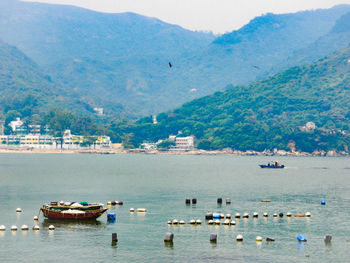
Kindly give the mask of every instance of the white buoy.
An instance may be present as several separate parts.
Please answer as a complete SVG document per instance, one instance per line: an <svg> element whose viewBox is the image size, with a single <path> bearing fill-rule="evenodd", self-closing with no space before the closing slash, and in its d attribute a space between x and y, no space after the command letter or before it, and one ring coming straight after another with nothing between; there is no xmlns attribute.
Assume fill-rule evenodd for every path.
<svg viewBox="0 0 350 263"><path fill-rule="evenodd" d="M264 217L268 217L268 213L265 212L263 215Z"/></svg>
<svg viewBox="0 0 350 263"><path fill-rule="evenodd" d="M37 221L39 219L38 216L34 216L33 219L35 221Z"/></svg>
<svg viewBox="0 0 350 263"><path fill-rule="evenodd" d="M184 225L185 223L185 221L184 220L180 220L179 223L180 225Z"/></svg>
<svg viewBox="0 0 350 263"><path fill-rule="evenodd" d="M167 224L172 224L172 221L168 221Z"/></svg>
<svg viewBox="0 0 350 263"><path fill-rule="evenodd" d="M241 242L242 240L243 242L243 236L239 234L238 236L237 234L236 240Z"/></svg>
<svg viewBox="0 0 350 263"><path fill-rule="evenodd" d="M235 218L240 218L241 217L239 213L236 213L235 216Z"/></svg>
<svg viewBox="0 0 350 263"><path fill-rule="evenodd" d="M307 217L311 217L311 213L310 212L306 212L305 215Z"/></svg>
<svg viewBox="0 0 350 263"><path fill-rule="evenodd" d="M258 218L258 213L256 212L254 212L253 215L254 218Z"/></svg>
<svg viewBox="0 0 350 263"><path fill-rule="evenodd" d="M3 225L0 226L0 231L5 231L6 229L7 228Z"/></svg>
<svg viewBox="0 0 350 263"><path fill-rule="evenodd" d="M107 204L107 206L111 206L112 202L110 201L108 201Z"/></svg>
<svg viewBox="0 0 350 263"><path fill-rule="evenodd" d="M289 217L293 216L292 215L292 213L291 212L287 212L286 216Z"/></svg>
<svg viewBox="0 0 350 263"><path fill-rule="evenodd" d="M192 219L191 221L190 219L190 224L193 225L197 222L196 221Z"/></svg>
<svg viewBox="0 0 350 263"><path fill-rule="evenodd" d="M262 240L263 240L261 236L257 236L256 238L256 242L262 242Z"/></svg>
<svg viewBox="0 0 350 263"><path fill-rule="evenodd" d="M224 218L226 216L222 213L220 213L220 218Z"/></svg>
<svg viewBox="0 0 350 263"><path fill-rule="evenodd" d="M202 223L200 219L197 219L196 222L196 224L201 225L201 223Z"/></svg>
<svg viewBox="0 0 350 263"><path fill-rule="evenodd" d="M226 218L229 219L231 218L231 214L226 214Z"/></svg>
<svg viewBox="0 0 350 263"><path fill-rule="evenodd" d="M248 213L244 213L243 216L243 218L249 218L249 214Z"/></svg>
<svg viewBox="0 0 350 263"><path fill-rule="evenodd" d="M215 224L218 225L220 225L220 220L216 219L218 220L215 220Z"/></svg>
<svg viewBox="0 0 350 263"><path fill-rule="evenodd" d="M28 230L29 229L27 225L22 225L21 228L21 230Z"/></svg>
<svg viewBox="0 0 350 263"><path fill-rule="evenodd" d="M17 208L16 211L17 212L22 212L22 209L21 208Z"/></svg>
<svg viewBox="0 0 350 263"><path fill-rule="evenodd" d="M147 209L143 208L137 208L137 210L135 211L140 212L147 212Z"/></svg>
<svg viewBox="0 0 350 263"><path fill-rule="evenodd" d="M129 210L130 212L134 212L136 210L134 208L130 208Z"/></svg>
<svg viewBox="0 0 350 263"><path fill-rule="evenodd" d="M230 223L230 225L236 225L236 223L233 219Z"/></svg>
<svg viewBox="0 0 350 263"><path fill-rule="evenodd" d="M11 231L17 231L17 226L16 225L12 225L11 227Z"/></svg>
<svg viewBox="0 0 350 263"><path fill-rule="evenodd" d="M226 219L224 222L224 225L229 225L230 224L230 220Z"/></svg>
<svg viewBox="0 0 350 263"><path fill-rule="evenodd" d="M213 220L209 220L208 223L210 225L211 225L215 222Z"/></svg>
<svg viewBox="0 0 350 263"><path fill-rule="evenodd" d="M273 215L273 217L277 217L278 216L275 212Z"/></svg>
<svg viewBox="0 0 350 263"><path fill-rule="evenodd" d="M177 225L178 224L178 220L176 219L175 218L172 222L172 224Z"/></svg>
<svg viewBox="0 0 350 263"><path fill-rule="evenodd" d="M33 230L40 230L40 227L38 225L34 225L36 226L33 226Z"/></svg>
<svg viewBox="0 0 350 263"><path fill-rule="evenodd" d="M55 229L54 225L50 225L49 228L49 230L55 230Z"/></svg>

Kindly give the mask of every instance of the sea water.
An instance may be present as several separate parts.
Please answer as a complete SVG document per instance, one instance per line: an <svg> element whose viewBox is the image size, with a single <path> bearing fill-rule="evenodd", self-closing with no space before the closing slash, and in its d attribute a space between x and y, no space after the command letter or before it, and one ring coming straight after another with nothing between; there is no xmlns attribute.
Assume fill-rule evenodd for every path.
<svg viewBox="0 0 350 263"><path fill-rule="evenodd" d="M286 165L286 169L262 169L257 165L272 161L271 157L175 155L99 155L77 154L0 154L0 225L5 225L7 230L0 233L0 261L5 262L192 262L293 262L300 261L323 262L345 262L349 261L350 236L350 158L278 157L279 162ZM88 222L61 222L46 220L41 213L39 220L40 231L30 230L34 224L33 217L37 215L42 204L60 200L105 203L113 200L124 201L124 206L111 206L108 212L117 213L116 223L108 223L105 214L96 221ZM208 225L204 219L207 211L234 214L250 213L249 219L236 220L236 226ZM312 213L310 218L286 218L287 211L296 214ZM164 244L163 239L166 232L174 233L173 245ZM183 226L168 225L167 221L172 219L183 220L187 223ZM119 241L115 247L111 245L111 233L117 233ZM185 198L197 198L197 204L186 206ZM210 233L218 234L217 244L209 243ZM129 212L130 207L147 209L146 213ZM202 219L202 225L188 225L191 219ZM307 242L299 243L296 238L299 233L307 237ZM333 238L330 244L325 244L323 239L326 234L331 234ZM283 218L272 218L273 213L285 213ZM22 224L29 225L30 231L19 230ZM18 232L10 232L11 225L18 225ZM243 234L243 242L236 242L237 234ZM275 238L275 242L265 242L267 236ZM255 242L256 236L263 236L263 242ZM223 205L217 205L217 198L223 198ZM53 231L47 229L51 223L57 228ZM231 198L231 204L225 205L225 198ZM260 213L257 219L251 218L254 212ZM267 219L262 216L265 211L270 215ZM271 203L262 203L262 199L269 199ZM15 213L18 207L22 208L22 213ZM326 200L326 205L321 205L321 200Z"/></svg>

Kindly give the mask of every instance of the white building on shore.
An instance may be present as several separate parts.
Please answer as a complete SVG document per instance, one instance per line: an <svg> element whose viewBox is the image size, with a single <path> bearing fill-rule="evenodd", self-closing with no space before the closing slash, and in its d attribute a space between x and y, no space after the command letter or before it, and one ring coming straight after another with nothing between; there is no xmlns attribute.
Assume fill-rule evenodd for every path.
<svg viewBox="0 0 350 263"><path fill-rule="evenodd" d="M169 149L172 151L184 151L193 150L194 148L194 138L193 136L181 137L170 135L169 137L169 141L171 141L175 142L175 146L173 146Z"/></svg>
<svg viewBox="0 0 350 263"><path fill-rule="evenodd" d="M110 137L106 136L96 136L86 137L78 135L72 135L70 130L66 130L62 138L56 138L50 135L31 134L23 135L25 134L7 135L0 135L0 148L26 148L49 149L106 149L111 148L111 142Z"/></svg>

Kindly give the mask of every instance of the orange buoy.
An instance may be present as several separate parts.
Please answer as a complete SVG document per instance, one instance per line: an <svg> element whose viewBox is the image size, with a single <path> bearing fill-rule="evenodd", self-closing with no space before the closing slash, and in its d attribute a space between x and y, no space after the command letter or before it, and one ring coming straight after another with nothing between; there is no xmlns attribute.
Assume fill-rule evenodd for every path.
<svg viewBox="0 0 350 263"><path fill-rule="evenodd" d="M294 217L305 217L305 214L295 214Z"/></svg>

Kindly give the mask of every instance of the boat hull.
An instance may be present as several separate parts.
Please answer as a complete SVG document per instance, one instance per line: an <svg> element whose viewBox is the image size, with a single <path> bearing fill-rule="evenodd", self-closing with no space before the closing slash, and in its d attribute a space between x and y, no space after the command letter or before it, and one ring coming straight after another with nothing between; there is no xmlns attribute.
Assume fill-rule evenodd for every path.
<svg viewBox="0 0 350 263"><path fill-rule="evenodd" d="M258 165L262 168L266 168L275 169L282 169L286 166L283 165L279 166L273 166L269 165L271 166L265 165Z"/></svg>
<svg viewBox="0 0 350 263"><path fill-rule="evenodd" d="M48 210L50 209L41 208L41 210L46 218L53 219L81 220L91 219L95 219L99 217L105 212L109 209L106 208L96 210L88 211L87 211L84 213L61 213L63 212Z"/></svg>

